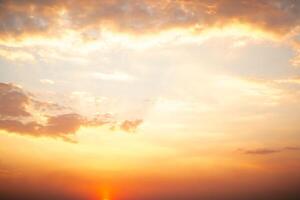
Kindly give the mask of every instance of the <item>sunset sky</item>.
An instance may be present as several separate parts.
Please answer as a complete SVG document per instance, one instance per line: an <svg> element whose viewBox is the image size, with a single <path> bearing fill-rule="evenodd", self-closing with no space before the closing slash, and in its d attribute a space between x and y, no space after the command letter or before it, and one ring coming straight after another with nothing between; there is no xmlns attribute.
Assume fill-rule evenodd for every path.
<svg viewBox="0 0 300 200"><path fill-rule="evenodd" d="M294 0L77 0L0 0L0 200L20 200L174 200L296 200L300 198L300 1Z"/></svg>

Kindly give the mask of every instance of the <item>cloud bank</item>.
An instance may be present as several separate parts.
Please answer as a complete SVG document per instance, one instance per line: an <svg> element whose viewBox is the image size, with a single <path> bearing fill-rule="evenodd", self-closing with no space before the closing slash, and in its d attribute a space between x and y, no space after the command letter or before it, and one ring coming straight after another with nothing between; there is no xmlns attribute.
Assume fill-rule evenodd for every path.
<svg viewBox="0 0 300 200"><path fill-rule="evenodd" d="M0 129L11 133L24 134L35 136L46 136L56 138L60 138L71 142L75 142L70 136L74 135L81 127L87 127L91 126L96 127L102 126L107 124L111 126L117 124L121 130L128 132L133 132L142 121L140 120L126 120L123 122L116 122L116 120L107 115L102 115L90 117L83 116L67 109L62 106L55 104L36 100L34 96L21 88L13 84L0 83Z"/></svg>
<svg viewBox="0 0 300 200"><path fill-rule="evenodd" d="M35 34L53 34L54 31L59 35L58 27L63 27L67 29L83 31L87 31L86 33L92 35L90 31L96 28L103 29L108 28L120 31L135 33L151 33L173 28L180 28L195 27L198 32L213 26L220 26L235 22L245 23L269 31L280 34L286 34L292 31L299 26L300 20L300 2L293 0L270 0L262 1L256 0L246 1L224 0L217 0L213 1L209 0L200 1L196 0L177 0L173 1L163 0L158 1L154 0L134 0L130 1L118 0L106 0L98 1L94 0L80 1L54 0L40 1L32 0L26 1L8 0L0 1L0 19L1 23L0 30L1 37L13 37L30 35Z"/></svg>
<svg viewBox="0 0 300 200"><path fill-rule="evenodd" d="M62 45L61 40L72 38L81 42L100 41L106 37L105 34L107 31L117 34L123 34L137 36L147 36L172 30L183 30L188 32L190 36L203 34L215 29L221 32L223 28L230 27L236 27L238 32L247 32L249 36L253 36L257 32L259 37L267 37L283 43L287 44L296 51L295 57L291 60L291 64L295 66L300 66L300 44L299 40L300 28L300 2L295 0L267 0L263 1L257 0L244 1L228 0L205 0L201 1L195 0L133 0L129 1L123 0L100 0L72 1L64 0L60 1L54 0L41 1L31 0L26 1L10 0L0 1L0 43L3 47L0 52L0 56L4 57L10 60L33 61L35 56L15 47L22 47L41 42L47 45Z"/></svg>

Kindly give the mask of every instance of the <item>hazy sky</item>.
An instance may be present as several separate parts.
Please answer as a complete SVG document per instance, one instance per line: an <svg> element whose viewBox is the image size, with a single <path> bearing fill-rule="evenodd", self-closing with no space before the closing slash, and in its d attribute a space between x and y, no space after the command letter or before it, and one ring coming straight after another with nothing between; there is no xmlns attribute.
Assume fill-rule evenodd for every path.
<svg viewBox="0 0 300 200"><path fill-rule="evenodd" d="M42 199L123 200L208 199L213 200L300 199L300 169L300 1L294 0L132 0L39 0L0 0L0 199Z"/></svg>

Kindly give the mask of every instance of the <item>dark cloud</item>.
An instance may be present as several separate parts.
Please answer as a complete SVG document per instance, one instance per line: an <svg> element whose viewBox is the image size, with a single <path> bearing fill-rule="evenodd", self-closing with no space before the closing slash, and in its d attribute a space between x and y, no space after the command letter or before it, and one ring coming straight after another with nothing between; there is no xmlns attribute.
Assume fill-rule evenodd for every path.
<svg viewBox="0 0 300 200"><path fill-rule="evenodd" d="M51 35L55 32L58 33L59 27L81 30L89 30L102 27L116 29L114 30L136 33L144 33L155 32L171 28L181 27L198 26L200 31L211 26L221 26L227 23L236 22L248 23L266 30L282 34L288 33L300 24L300 2L295 0L267 0L263 1L259 0L242 1L230 0L205 0L201 1L195 0L175 0L171 1L163 0L102 0L70 1L64 0L60 1L52 0L42 1L30 0L26 1L12 0L4 0L0 2L0 35L5 36L16 37L21 35L34 34L46 34Z"/></svg>
<svg viewBox="0 0 300 200"><path fill-rule="evenodd" d="M254 149L250 150L238 149L238 151L244 153L244 154L261 155L271 154L278 153L285 151L299 151L300 149L300 147L283 147L285 148L274 149L264 148Z"/></svg>
<svg viewBox="0 0 300 200"><path fill-rule="evenodd" d="M35 136L46 136L56 138L60 138L72 142L76 142L71 136L75 134L82 126L93 126L95 127L107 124L114 124L115 122L111 115L100 115L92 117L93 118L86 117L66 109L60 105L40 101L35 99L34 96L26 92L20 88L12 84L0 83L0 130L4 130L8 132L20 134L25 134ZM129 132L133 132L142 121L140 120L134 120L132 121L126 120L119 125L120 129ZM35 111L47 119L42 121L35 118Z"/></svg>
<svg viewBox="0 0 300 200"><path fill-rule="evenodd" d="M0 31L2 35L11 37L15 37L19 35L47 33L56 25L57 13L57 9L63 5L56 1L40 1L32 0L28 1L10 0L0 1Z"/></svg>
<svg viewBox="0 0 300 200"><path fill-rule="evenodd" d="M284 150L296 151L300 150L300 147L285 147Z"/></svg>
<svg viewBox="0 0 300 200"><path fill-rule="evenodd" d="M281 152L281 150L267 149L255 149L253 150L247 150L243 151L243 153L248 154L262 155L267 154L271 154Z"/></svg>
<svg viewBox="0 0 300 200"><path fill-rule="evenodd" d="M84 125L81 120L81 117L76 114L72 113L70 114L66 114L55 116L49 117L46 124L42 124L35 121L25 122L19 121L15 119L13 120L0 120L0 129L10 132L22 134L26 134L36 136L47 136L56 138L57 137L61 138L68 141L73 141L72 139L67 137L68 135L73 134L80 128L80 126Z"/></svg>

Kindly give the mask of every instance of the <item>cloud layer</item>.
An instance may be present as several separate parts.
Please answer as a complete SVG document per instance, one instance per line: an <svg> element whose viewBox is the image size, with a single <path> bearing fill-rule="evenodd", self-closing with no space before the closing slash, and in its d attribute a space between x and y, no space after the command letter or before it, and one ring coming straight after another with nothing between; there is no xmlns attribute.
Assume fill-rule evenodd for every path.
<svg viewBox="0 0 300 200"><path fill-rule="evenodd" d="M133 0L129 1L123 0L104 0L70 1L64 0L60 1L54 0L41 1L31 0L27 1L9 0L0 1L0 45L4 45L0 52L0 56L10 60L31 61L35 60L35 56L29 52L15 47L23 47L41 42L47 45L62 45L71 38L78 42L102 41L105 39L107 32L117 34L124 34L138 36L152 36L158 33L162 33L166 31L179 29L188 32L190 37L196 35L198 36L211 30L218 30L222 32L222 28L233 27L237 28L237 32L247 32L247 35L252 36L257 32L258 37L267 37L283 43L287 44L296 51L296 56L291 60L291 64L295 66L299 66L300 43L298 38L300 31L300 5L299 1L293 0L270 0L262 1L256 0L246 1L224 0L206 0L202 1L194 0Z"/></svg>
<svg viewBox="0 0 300 200"><path fill-rule="evenodd" d="M91 30L95 28L111 28L120 31L139 33L155 32L167 29L174 28L197 27L198 32L208 27L222 25L235 22L247 23L269 31L285 34L291 31L299 25L300 19L299 15L300 11L300 2L292 0L269 0L265 1L253 0L249 1L219 0L214 1L208 0L201 1L193 0L177 0L173 1L163 0L158 1L150 0L134 0L130 1L118 0L108 0L98 1L94 0L82 1L59 1L55 0L39 1L32 0L28 1L7 0L1 1L0 14L0 19L1 23L0 30L1 37L8 36L16 36L32 34L50 34L54 32L59 32L56 28L61 27L79 30L85 30L87 34L91 34Z"/></svg>

